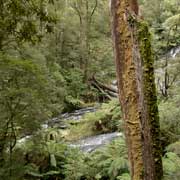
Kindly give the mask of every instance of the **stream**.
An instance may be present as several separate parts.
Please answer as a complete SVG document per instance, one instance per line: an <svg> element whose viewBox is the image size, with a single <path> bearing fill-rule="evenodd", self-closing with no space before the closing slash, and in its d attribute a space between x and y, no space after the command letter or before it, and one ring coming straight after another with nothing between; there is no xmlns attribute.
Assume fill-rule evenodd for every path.
<svg viewBox="0 0 180 180"><path fill-rule="evenodd" d="M118 132L114 132L112 133L102 134L89 137L76 141L71 144L70 143L70 147L78 148L84 152L91 152L109 143L113 140L118 137L122 137L123 135L123 134ZM90 113L96 112L99 108L101 106L97 105L99 106L92 107L88 107L78 110L75 111L71 113L66 113L62 114L57 117L52 119L53 120L48 121L48 127L57 127L61 129L66 129L66 122L70 120L81 122L81 119L85 114Z"/></svg>
<svg viewBox="0 0 180 180"><path fill-rule="evenodd" d="M101 105L97 105L93 107L88 107L77 110L73 111L75 112L61 114L58 116L54 118L47 121L47 123L42 125L42 127L47 127L45 128L52 127L56 127L61 129L65 129L67 128L66 123L67 121L71 120L80 122L83 115L87 114L88 113L92 113L97 111L97 110L100 106Z"/></svg>
<svg viewBox="0 0 180 180"><path fill-rule="evenodd" d="M114 133L110 133L98 135L82 139L82 140L77 141L69 146L73 147L78 148L84 152L91 152L109 143L113 140L118 137L123 137L123 134L118 132L112 132Z"/></svg>
<svg viewBox="0 0 180 180"><path fill-rule="evenodd" d="M84 152L91 152L109 143L116 138L124 136L122 135L124 134L117 132L113 132L111 133L96 135L91 137L87 137L83 139L76 141L69 145L71 147L78 148ZM54 127L60 129L67 129L67 121L71 120L81 122L81 119L85 114L90 113L96 112L99 109L100 105L93 107L89 107L83 108L79 110L75 110L75 111L71 113L67 113L61 114L58 116L54 118L49 120L44 124L40 127L43 129L53 128ZM17 141L18 144L22 144L26 142L26 140L30 139L33 136L29 135L22 138Z"/></svg>

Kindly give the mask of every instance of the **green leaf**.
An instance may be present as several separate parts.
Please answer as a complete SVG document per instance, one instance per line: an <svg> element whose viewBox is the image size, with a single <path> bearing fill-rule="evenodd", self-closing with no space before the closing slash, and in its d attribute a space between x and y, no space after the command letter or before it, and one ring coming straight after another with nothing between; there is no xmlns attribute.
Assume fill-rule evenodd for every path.
<svg viewBox="0 0 180 180"><path fill-rule="evenodd" d="M54 154L50 154L50 162L51 166L56 167L57 165L56 158Z"/></svg>

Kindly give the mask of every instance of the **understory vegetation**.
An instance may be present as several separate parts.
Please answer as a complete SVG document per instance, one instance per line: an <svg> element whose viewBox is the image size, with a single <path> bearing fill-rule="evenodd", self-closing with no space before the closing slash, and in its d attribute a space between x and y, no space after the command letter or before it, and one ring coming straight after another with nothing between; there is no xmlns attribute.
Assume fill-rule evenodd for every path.
<svg viewBox="0 0 180 180"><path fill-rule="evenodd" d="M60 130L56 128L43 129L37 132L34 136L30 137L24 142L18 142L16 148L14 149L12 159L9 156L9 152L5 153L5 157L4 167L0 172L2 178L19 179L31 180L32 179L40 179L44 180L49 179L84 180L82 179L93 180L106 180L104 179L116 180L121 179L126 180L130 180L128 161L126 144L124 138L125 137L120 137L113 141L109 144L90 153L83 152L79 148L75 148L70 145L73 141L94 135L116 131L118 128L122 133L123 122L119 121L120 117L120 108L117 100L116 99L111 102L106 103L95 112L84 115L79 123L73 123L73 120L68 121L69 128L65 130ZM172 121L168 120L168 115L164 116L164 112L169 113L163 110L169 107L170 102L166 101L166 103L162 102L160 104L160 116L162 131L162 142L165 143L163 151L164 180L174 179L174 180L178 179L180 170L180 151L179 130L180 126L178 121L179 115L177 114L176 119ZM170 107L175 110L177 106L174 100ZM113 121L115 125L110 124L109 121ZM11 174L15 178L9 178ZM78 130L82 132L78 134Z"/></svg>
<svg viewBox="0 0 180 180"><path fill-rule="evenodd" d="M69 133L65 136L65 139L70 141L75 140L81 139L85 137L88 137L94 135L100 134L113 132L118 131L122 131L123 129L123 123L121 117L120 108L119 103L117 99L115 99L107 103L102 104L96 112L92 113L88 113L85 115L83 117L80 122L75 121L77 120L72 121L74 120L68 122L70 125Z"/></svg>
<svg viewBox="0 0 180 180"><path fill-rule="evenodd" d="M89 0L85 1L79 0L7 0L0 2L0 179L5 180L130 180L128 157L124 133L123 119L117 95L117 86L112 44L109 6L107 0L95 1ZM180 83L180 23L179 4L177 0L140 0L140 7L142 14L150 27L154 56L156 60L155 65L156 85L158 96L158 102L161 130L161 138L163 154L164 180L178 180L180 176ZM91 152L85 152L80 148L71 146L73 143L88 137L120 131L123 135ZM83 114L79 120L73 119L64 120L61 128L58 123L62 121L61 116L88 107L95 107L96 111ZM51 127L48 123L57 118L58 124ZM94 83L94 79L101 83L105 89ZM44 129L44 125L49 126Z"/></svg>

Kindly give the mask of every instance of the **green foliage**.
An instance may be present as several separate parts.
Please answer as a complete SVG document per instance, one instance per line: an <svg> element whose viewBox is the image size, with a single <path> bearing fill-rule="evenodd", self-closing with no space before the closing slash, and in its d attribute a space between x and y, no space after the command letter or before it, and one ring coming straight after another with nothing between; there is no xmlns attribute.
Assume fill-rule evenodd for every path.
<svg viewBox="0 0 180 180"><path fill-rule="evenodd" d="M127 180L128 174L124 174L124 173L128 173L128 164L126 148L125 143L123 139L117 139L117 140L113 142L109 145L100 150L97 151L92 154L83 154L79 151L75 149L70 151L70 154L67 153L67 161L64 167L65 168L64 172L66 177L65 179L72 180L76 179L77 180L83 179L92 180L98 180L109 179L114 180L121 176L126 178Z"/></svg>
<svg viewBox="0 0 180 180"><path fill-rule="evenodd" d="M51 29L52 23L55 22L55 18L51 11L49 11L48 6L51 2L52 1L42 0L32 0L24 2L23 0L9 0L5 1L1 1L0 4L0 22L1 26L0 31L0 50L1 50L6 46L11 44L12 42L29 41L33 42L33 43L37 41L42 38L43 33L43 29L50 33Z"/></svg>
<svg viewBox="0 0 180 180"><path fill-rule="evenodd" d="M165 139L163 140L168 146L168 143L172 143L178 140L180 136L180 119L179 102L180 102L179 99L180 98L178 94L177 96L174 96L174 98L169 99L165 102L161 102L159 106L160 118L160 122L162 134Z"/></svg>
<svg viewBox="0 0 180 180"><path fill-rule="evenodd" d="M45 120L51 116L50 106L51 104L51 97L55 91L50 88L55 87L52 80L48 76L48 72L45 68L34 62L30 60L21 60L10 57L1 56L0 67L0 73L1 95L0 99L1 103L1 118L3 118L1 122L8 122L10 119L10 117L15 119L15 123L17 127L21 130L28 132L28 128L36 129L40 123L40 122Z"/></svg>
<svg viewBox="0 0 180 180"><path fill-rule="evenodd" d="M109 132L113 132L118 130L122 130L123 129L122 126L123 123L121 117L121 112L119 102L117 99L115 99L107 103L105 103L103 104L100 110L95 113L94 121L94 126L93 130L95 131L99 131L103 133Z"/></svg>
<svg viewBox="0 0 180 180"><path fill-rule="evenodd" d="M67 147L63 142L57 143L55 141L49 140L51 141L46 141L42 138L40 134L28 140L22 145L17 147L14 151L14 159L17 164L17 160L21 168L22 169L18 169L18 166L15 166L12 175L15 176L14 180L23 179L26 177L32 179L42 178L44 180L51 178L56 178L61 179L63 176L63 169L62 169L64 165L66 157L66 152L68 151ZM8 177L7 172L2 174ZM17 172L21 172L19 176L17 176Z"/></svg>
<svg viewBox="0 0 180 180"><path fill-rule="evenodd" d="M178 141L174 143L169 145L166 149L168 152L172 152L176 154L176 155L180 157L180 141Z"/></svg>
<svg viewBox="0 0 180 180"><path fill-rule="evenodd" d="M75 140L80 139L84 137L88 137L92 135L104 133L113 132L119 130L123 131L123 122L121 118L121 112L118 100L116 99L113 100L107 103L103 103L101 107L95 112L84 115L79 123L71 121L69 123L71 124L69 133L66 136L65 134L65 139L68 140Z"/></svg>
<svg viewBox="0 0 180 180"><path fill-rule="evenodd" d="M124 139L118 139L113 142L105 147L90 154L86 154L76 149L69 147L62 143L62 141L56 142L52 140L48 141L44 141L41 136L36 136L31 139L27 140L25 144L15 149L25 156L21 156L23 160L18 162L25 169L21 169L21 178L25 175L34 179L41 177L44 180L47 178L52 178L74 180L74 179L79 180L83 179L92 180L98 180L109 179L114 180L121 176L127 179L128 168L127 151ZM13 156L16 158L19 157L19 153L17 156ZM26 164L26 166L23 165ZM18 169L15 170L18 171Z"/></svg>
<svg viewBox="0 0 180 180"><path fill-rule="evenodd" d="M180 24L180 14L176 14L176 15L170 17L166 19L166 21L164 23L164 27L166 28L170 28L174 26L179 26Z"/></svg>
<svg viewBox="0 0 180 180"><path fill-rule="evenodd" d="M85 163L85 155L80 152L80 151L76 149L73 149L67 152L67 157L66 162L64 166L64 170L65 180L80 180L84 175L88 174L88 170L89 168L88 164Z"/></svg>
<svg viewBox="0 0 180 180"><path fill-rule="evenodd" d="M152 32L154 36L153 43L156 54L157 52L156 56L160 54L162 55L163 54L172 47L175 47L179 45L180 39L178 31L179 31L179 15L178 2L175 0L162 0L158 1L154 0L147 0L142 3L142 14L149 23L150 23Z"/></svg>
<svg viewBox="0 0 180 180"><path fill-rule="evenodd" d="M111 180L115 180L116 178L117 177L123 174L128 172L128 167L127 152L125 143L123 139L117 139L105 148L94 153L94 158L95 166L98 170L98 174L100 178L98 179L102 179L105 177Z"/></svg>
<svg viewBox="0 0 180 180"><path fill-rule="evenodd" d="M13 158L12 157L12 162L9 161L9 156L7 153L5 156L5 160L7 161L3 162L3 166L0 167L0 178L3 179L13 180L17 180L22 179L20 178L24 175L25 169L24 162L25 164L25 162L23 158L24 158L24 152L20 149L16 149L18 150L14 151ZM10 176L10 171L11 173L13 176Z"/></svg>
<svg viewBox="0 0 180 180"><path fill-rule="evenodd" d="M64 112L71 112L75 110L83 108L84 104L84 102L82 100L74 98L71 96L66 96L65 99L64 104L65 102L64 108Z"/></svg>
<svg viewBox="0 0 180 180"><path fill-rule="evenodd" d="M117 180L130 180L131 179L130 174L126 173L121 174L123 175L117 177Z"/></svg>
<svg viewBox="0 0 180 180"><path fill-rule="evenodd" d="M13 150L16 144L16 139L27 134L31 134L39 129L42 123L53 115L55 111L55 107L56 108L60 107L56 105L62 105L63 101L61 100L57 100L57 98L61 92L60 92L56 83L60 80L55 76L50 74L49 70L46 66L45 61L37 62L32 59L25 59L15 58L3 54L0 57L0 116L0 145L1 149L0 154L1 164L6 158L6 151L7 147L10 151L9 147ZM9 168L11 173L15 173L13 169L12 159L14 155L12 151L4 165L2 167L6 169L5 173L5 177Z"/></svg>
<svg viewBox="0 0 180 180"><path fill-rule="evenodd" d="M163 159L164 175L164 180L168 180L170 179L177 180L179 179L180 171L180 159L175 153L169 152L168 152Z"/></svg>
<svg viewBox="0 0 180 180"><path fill-rule="evenodd" d="M86 87L84 83L83 82L83 76L82 72L78 69L74 68L75 69L69 69L68 72L65 73L65 77L67 85L68 94L75 98L79 98L79 96L83 94L83 90L84 91Z"/></svg>

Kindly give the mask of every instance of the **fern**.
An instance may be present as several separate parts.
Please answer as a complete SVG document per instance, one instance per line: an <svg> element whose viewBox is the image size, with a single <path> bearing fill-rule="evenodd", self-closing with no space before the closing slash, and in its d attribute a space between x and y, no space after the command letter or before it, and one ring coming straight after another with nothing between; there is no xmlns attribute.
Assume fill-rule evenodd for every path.
<svg viewBox="0 0 180 180"><path fill-rule="evenodd" d="M163 159L164 176L165 177L164 180L168 180L170 179L174 180L178 180L180 175L180 157L178 157L175 153L169 152L168 152Z"/></svg>

